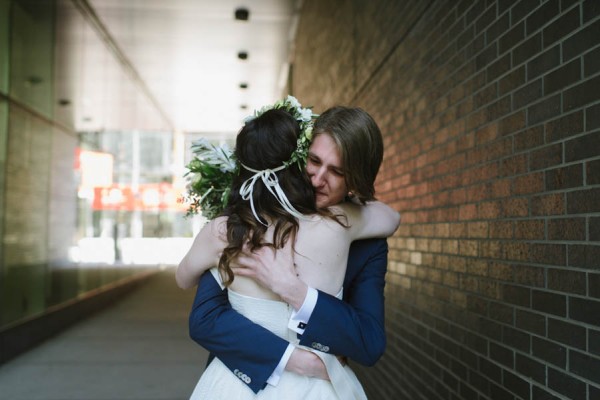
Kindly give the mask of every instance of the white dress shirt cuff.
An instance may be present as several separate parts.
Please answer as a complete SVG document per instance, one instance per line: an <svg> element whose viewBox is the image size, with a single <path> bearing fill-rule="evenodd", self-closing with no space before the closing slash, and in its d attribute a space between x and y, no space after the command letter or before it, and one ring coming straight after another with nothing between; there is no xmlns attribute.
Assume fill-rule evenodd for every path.
<svg viewBox="0 0 600 400"><path fill-rule="evenodd" d="M316 305L318 296L318 292L315 288L308 287L307 293L304 301L302 305L299 310L293 310L288 324L288 328L294 331L299 334L303 334L305 330L307 324Z"/></svg>
<svg viewBox="0 0 600 400"><path fill-rule="evenodd" d="M273 386L277 385L279 381L287 363L292 354L292 353L295 348L296 347L289 343L279 363L271 375L267 380L267 383Z"/></svg>

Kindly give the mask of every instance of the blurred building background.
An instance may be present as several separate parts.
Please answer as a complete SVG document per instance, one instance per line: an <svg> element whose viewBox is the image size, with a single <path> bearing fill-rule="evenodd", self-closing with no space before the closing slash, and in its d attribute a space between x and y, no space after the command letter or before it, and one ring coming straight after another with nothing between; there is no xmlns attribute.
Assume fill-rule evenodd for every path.
<svg viewBox="0 0 600 400"><path fill-rule="evenodd" d="M248 9L231 2L193 1L139 1L1 0L0 5L0 137L1 171L0 328L45 312L47 308L150 267L176 265L189 246L191 238L204 221L199 217L185 218L186 205L178 201L185 190L184 167L191 157L190 143L200 136L216 142L232 141L244 117L254 109L279 98L286 90L290 27L295 10L292 1L258 1L253 3L252 20L248 21Z"/></svg>
<svg viewBox="0 0 600 400"><path fill-rule="evenodd" d="M232 1L0 0L0 333L13 330L52 307L103 285L177 262L202 220L186 218L176 196L186 187L183 177L192 139L205 136L216 142L232 140L245 114L290 92L318 112L337 104L361 106L375 117L384 135L386 156L376 186L378 196L404 214L401 228L388 242L390 247L386 291L387 352L374 367L354 366L371 399L600 399L600 62L600 3L596 0L430 0Z"/></svg>

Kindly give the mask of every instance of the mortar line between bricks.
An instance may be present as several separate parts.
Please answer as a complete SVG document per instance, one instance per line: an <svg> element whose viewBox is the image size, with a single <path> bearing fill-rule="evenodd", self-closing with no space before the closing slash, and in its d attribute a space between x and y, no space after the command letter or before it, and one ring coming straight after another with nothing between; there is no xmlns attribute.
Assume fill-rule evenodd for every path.
<svg viewBox="0 0 600 400"><path fill-rule="evenodd" d="M437 0L432 0L423 10L418 18L416 18L413 24L408 28L404 34L391 49L383 58L381 62L375 67L370 75L356 92L352 100L355 101L360 97L360 95L370 83L378 74L381 69L385 66L388 61L397 49L405 40L408 35L412 32L414 28L422 19L432 5Z"/></svg>

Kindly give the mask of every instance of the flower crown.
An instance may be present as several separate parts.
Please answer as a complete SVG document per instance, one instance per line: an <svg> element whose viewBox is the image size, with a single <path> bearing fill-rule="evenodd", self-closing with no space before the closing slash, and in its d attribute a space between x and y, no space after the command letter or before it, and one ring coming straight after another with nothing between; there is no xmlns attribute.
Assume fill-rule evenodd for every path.
<svg viewBox="0 0 600 400"><path fill-rule="evenodd" d="M212 145L206 139L202 138L192 143L192 150L194 157L187 166L189 170L184 176L189 177L190 181L187 188L187 192L182 197L182 201L190 204L185 216L195 215L200 211L202 215L208 219L213 219L221 214L227 203L234 176L238 174L240 166L232 151L227 145L217 146ZM296 162L300 169L305 166L312 137L313 119L319 116L313 113L310 108L303 108L296 98L288 95L285 99L277 101L274 105L266 105L243 121L246 123L260 116L265 112L272 109L283 109L290 113L299 123L301 132L297 140L297 146L289 160L282 164L286 168Z"/></svg>
<svg viewBox="0 0 600 400"><path fill-rule="evenodd" d="M289 95L284 99L278 101L272 105L263 106L260 110L255 110L254 114L245 118L244 122L248 122L260 116L267 111L273 109L282 109L290 113L299 123L301 132L297 140L297 148L292 154L289 160L283 163L287 167L296 162L300 168L304 167L306 163L308 152L312 139L312 133L314 120L319 115L312 112L311 107L303 108L299 102L294 96Z"/></svg>

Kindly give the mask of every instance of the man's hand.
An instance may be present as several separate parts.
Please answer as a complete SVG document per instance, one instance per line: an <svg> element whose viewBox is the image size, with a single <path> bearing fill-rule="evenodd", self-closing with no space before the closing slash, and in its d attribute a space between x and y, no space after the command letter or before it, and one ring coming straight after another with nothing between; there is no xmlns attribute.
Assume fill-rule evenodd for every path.
<svg viewBox="0 0 600 400"><path fill-rule="evenodd" d="M307 285L301 281L297 274L294 264L293 252L290 239L285 247L276 251L269 247L265 246L255 250L252 252L245 248L241 255L230 266L235 275L248 277L253 279L263 286L278 295L286 302L297 310L302 306L308 289Z"/></svg>
<svg viewBox="0 0 600 400"><path fill-rule="evenodd" d="M325 366L321 359L315 354L309 351L298 348L295 348L286 365L285 369L288 371L294 372L301 375L318 378L319 379L330 380Z"/></svg>

